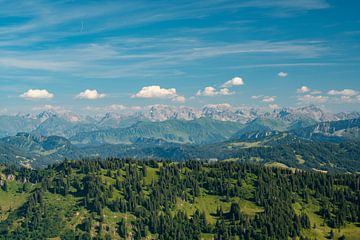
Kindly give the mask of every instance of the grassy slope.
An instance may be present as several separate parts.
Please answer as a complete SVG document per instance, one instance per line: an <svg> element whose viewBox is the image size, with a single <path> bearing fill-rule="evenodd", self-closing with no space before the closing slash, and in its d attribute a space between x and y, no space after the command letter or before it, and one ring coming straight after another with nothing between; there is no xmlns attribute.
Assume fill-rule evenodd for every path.
<svg viewBox="0 0 360 240"><path fill-rule="evenodd" d="M297 202L293 206L297 214L300 214L302 210L309 216L312 228L302 231L303 234L311 239L325 240L328 239L330 231L333 230L336 239L343 235L345 236L347 240L355 240L359 239L360 233L360 227L352 223L345 226L339 229L333 229L328 226L324 223L324 219L316 213L320 210L320 206L317 200L311 199L309 203ZM313 228L315 224L316 228Z"/></svg>
<svg viewBox="0 0 360 240"><path fill-rule="evenodd" d="M3 192L5 191L0 190L0 221L4 220L8 217L9 210L13 210L17 209L23 205L23 204L26 200L29 194L28 192L26 193L21 193L18 191L20 187L21 186L14 181L10 181L9 183L8 181L8 192Z"/></svg>
<svg viewBox="0 0 360 240"><path fill-rule="evenodd" d="M229 202L225 202L223 196L211 195L205 195L196 198L194 202L195 203L191 203L180 199L178 199L175 209L175 213L177 211L185 210L188 216L192 216L192 215L197 209L201 212L205 212L206 218L209 223L214 224L216 223L217 218L215 215L218 208L221 207L224 212L228 212L230 209L231 202L235 201L239 203L242 212L248 215L254 216L255 214L263 211L263 209L250 201L238 198L232 198Z"/></svg>

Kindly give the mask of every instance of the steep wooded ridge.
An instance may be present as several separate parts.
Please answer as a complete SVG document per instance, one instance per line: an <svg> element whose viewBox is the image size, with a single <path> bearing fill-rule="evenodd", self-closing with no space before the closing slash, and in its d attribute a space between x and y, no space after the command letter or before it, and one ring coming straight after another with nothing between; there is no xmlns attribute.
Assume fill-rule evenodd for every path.
<svg viewBox="0 0 360 240"><path fill-rule="evenodd" d="M305 171L288 170L277 167L265 167L261 165L227 161L210 163L199 161L173 162L162 162L151 160L110 159L106 160L88 160L66 161L43 170L33 170L4 165L0 167L0 239L46 239L50 238L71 239L265 239L357 239L360 234L360 176L355 174L328 174Z"/></svg>

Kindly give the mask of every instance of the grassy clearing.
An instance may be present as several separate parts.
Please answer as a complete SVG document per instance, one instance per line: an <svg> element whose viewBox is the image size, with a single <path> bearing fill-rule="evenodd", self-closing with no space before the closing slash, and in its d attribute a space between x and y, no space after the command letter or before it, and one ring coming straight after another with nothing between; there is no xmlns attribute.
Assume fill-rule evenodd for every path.
<svg viewBox="0 0 360 240"><path fill-rule="evenodd" d="M150 185L152 181L156 181L158 179L158 175L159 169L155 168L147 167L147 174L144 179L145 179L145 183L148 185Z"/></svg>
<svg viewBox="0 0 360 240"><path fill-rule="evenodd" d="M216 237L215 236L214 234L203 234L205 233L201 234L200 239L203 240L212 240Z"/></svg>
<svg viewBox="0 0 360 240"><path fill-rule="evenodd" d="M266 163L265 166L270 167L279 168L288 169L290 168L286 165L282 163L276 162L272 162L270 163Z"/></svg>
<svg viewBox="0 0 360 240"><path fill-rule="evenodd" d="M112 212L112 211L107 208L104 208L103 215L104 213L104 221L103 226L102 224L103 229L107 229L109 231L103 231L104 233L107 232L111 235L111 239L120 239L119 234L118 236L117 231L118 223L119 223L121 219L125 219L126 224L127 228L131 231L131 221L135 220L135 216L131 214L127 213Z"/></svg>
<svg viewBox="0 0 360 240"><path fill-rule="evenodd" d="M304 164L305 162L305 161L302 157L302 156L297 154L296 156L296 160L297 160L299 164Z"/></svg>
<svg viewBox="0 0 360 240"><path fill-rule="evenodd" d="M331 228L325 223L323 218L317 214L320 208L319 203L315 200L311 200L308 204L297 202L293 206L297 214L300 214L302 210L309 216L311 224L311 229L302 230L302 234L307 237L311 239L325 240L328 239L330 231L333 230L335 238L336 239L343 235L345 236L347 240L356 240L360 239L360 227L355 224L349 224L339 229L335 229Z"/></svg>
<svg viewBox="0 0 360 240"><path fill-rule="evenodd" d="M198 210L201 212L205 212L206 218L207 221L212 224L215 224L217 219L216 214L217 209L221 207L224 213L230 211L231 202L235 201L239 203L240 205L241 212L248 215L253 216L257 213L264 211L262 208L247 200L242 199L238 198L233 198L228 202L224 201L223 197L215 195L207 195L201 196L196 198L193 204L189 202L185 201L181 199L178 199L175 207L175 211L185 211L188 216L192 216L195 211Z"/></svg>
<svg viewBox="0 0 360 240"><path fill-rule="evenodd" d="M69 228L73 228L77 224L81 222L81 217L80 212L84 212L84 210L83 209L78 207L78 202L81 200L71 195L67 195L66 197L58 194L54 194L47 192L46 192L44 196L44 200L47 206L54 207L56 210L59 216L64 216L64 217Z"/></svg>
<svg viewBox="0 0 360 240"><path fill-rule="evenodd" d="M261 146L261 142L237 142L229 144L229 146L233 147L248 148L257 147Z"/></svg>
<svg viewBox="0 0 360 240"><path fill-rule="evenodd" d="M6 192L0 189L0 220L4 220L6 219L8 215L8 211L11 210L17 209L23 205L29 195L29 193L20 193L19 191L23 184L19 184L15 181L8 181L8 191Z"/></svg>

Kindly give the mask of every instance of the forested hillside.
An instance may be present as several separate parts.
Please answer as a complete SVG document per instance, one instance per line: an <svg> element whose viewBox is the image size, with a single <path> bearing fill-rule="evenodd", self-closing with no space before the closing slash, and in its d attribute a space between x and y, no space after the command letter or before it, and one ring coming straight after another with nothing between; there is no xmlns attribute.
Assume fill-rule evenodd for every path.
<svg viewBox="0 0 360 240"><path fill-rule="evenodd" d="M142 161L127 159L90 160L68 161L40 170L33 170L11 166L0 166L0 188L0 239L45 239L49 238L72 239L328 239L357 239L360 235L360 176L353 174L330 174L268 167L242 162L229 161L208 163L199 161L174 162Z"/></svg>

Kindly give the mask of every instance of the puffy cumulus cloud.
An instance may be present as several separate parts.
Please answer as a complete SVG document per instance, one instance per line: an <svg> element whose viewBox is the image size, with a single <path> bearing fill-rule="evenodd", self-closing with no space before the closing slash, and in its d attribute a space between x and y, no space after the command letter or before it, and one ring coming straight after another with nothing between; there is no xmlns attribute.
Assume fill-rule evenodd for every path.
<svg viewBox="0 0 360 240"><path fill-rule="evenodd" d="M198 93L197 91L196 96L213 96L217 95L217 92L215 88L210 86L206 87L205 86L204 90L198 90Z"/></svg>
<svg viewBox="0 0 360 240"><path fill-rule="evenodd" d="M178 96L172 99L173 102L184 103L186 100L184 96Z"/></svg>
<svg viewBox="0 0 360 240"><path fill-rule="evenodd" d="M147 86L143 87L140 91L132 96L134 98L173 98L177 97L177 93L175 88L170 88L168 89L162 88L159 86L153 85L155 86Z"/></svg>
<svg viewBox="0 0 360 240"><path fill-rule="evenodd" d="M358 92L352 89L344 89L342 90L332 90L328 91L329 96L330 95L335 95L348 96L352 97L350 96L354 96L358 94Z"/></svg>
<svg viewBox="0 0 360 240"><path fill-rule="evenodd" d="M288 76L288 73L286 72L282 72L282 71L278 73L278 76L282 78L284 78Z"/></svg>
<svg viewBox="0 0 360 240"><path fill-rule="evenodd" d="M232 79L228 81L223 84L222 85L223 88L229 88L233 86L239 86L244 85L244 82L242 78L238 77L236 77L232 78Z"/></svg>
<svg viewBox="0 0 360 240"><path fill-rule="evenodd" d="M298 99L300 102L309 103L323 103L327 102L329 98L327 96L323 96L319 95L320 96L314 96L309 94L305 94L307 95L299 96Z"/></svg>
<svg viewBox="0 0 360 240"><path fill-rule="evenodd" d="M232 92L227 88L222 88L221 90L220 88L219 95L231 95L235 93L233 92Z"/></svg>
<svg viewBox="0 0 360 240"><path fill-rule="evenodd" d="M356 97L357 101L359 101L360 103L360 95L359 95Z"/></svg>
<svg viewBox="0 0 360 240"><path fill-rule="evenodd" d="M151 98L170 99L174 102L183 103L186 101L186 97L178 95L176 90L175 88L171 88L167 89L166 88L162 88L159 86L153 85L155 86L147 86L143 87L140 91L132 96L134 98Z"/></svg>
<svg viewBox="0 0 360 240"><path fill-rule="evenodd" d="M235 93L231 92L228 88L223 88L218 91L216 88L209 86L207 88L206 86L203 90L199 90L196 94L196 96L205 96L210 97L218 95L231 95Z"/></svg>
<svg viewBox="0 0 360 240"><path fill-rule="evenodd" d="M52 99L54 96L54 94L49 92L48 90L44 89L29 89L29 90L20 95L20 97L27 99Z"/></svg>
<svg viewBox="0 0 360 240"><path fill-rule="evenodd" d="M93 100L103 98L107 95L105 94L100 93L95 89L93 90L87 89L84 91L79 93L76 97L77 98L82 99L86 99Z"/></svg>
<svg viewBox="0 0 360 240"><path fill-rule="evenodd" d="M262 102L274 102L276 98L276 96L265 96L262 98Z"/></svg>
<svg viewBox="0 0 360 240"><path fill-rule="evenodd" d="M302 86L301 88L297 89L297 93L306 93L311 91L311 89L310 88L306 86Z"/></svg>

